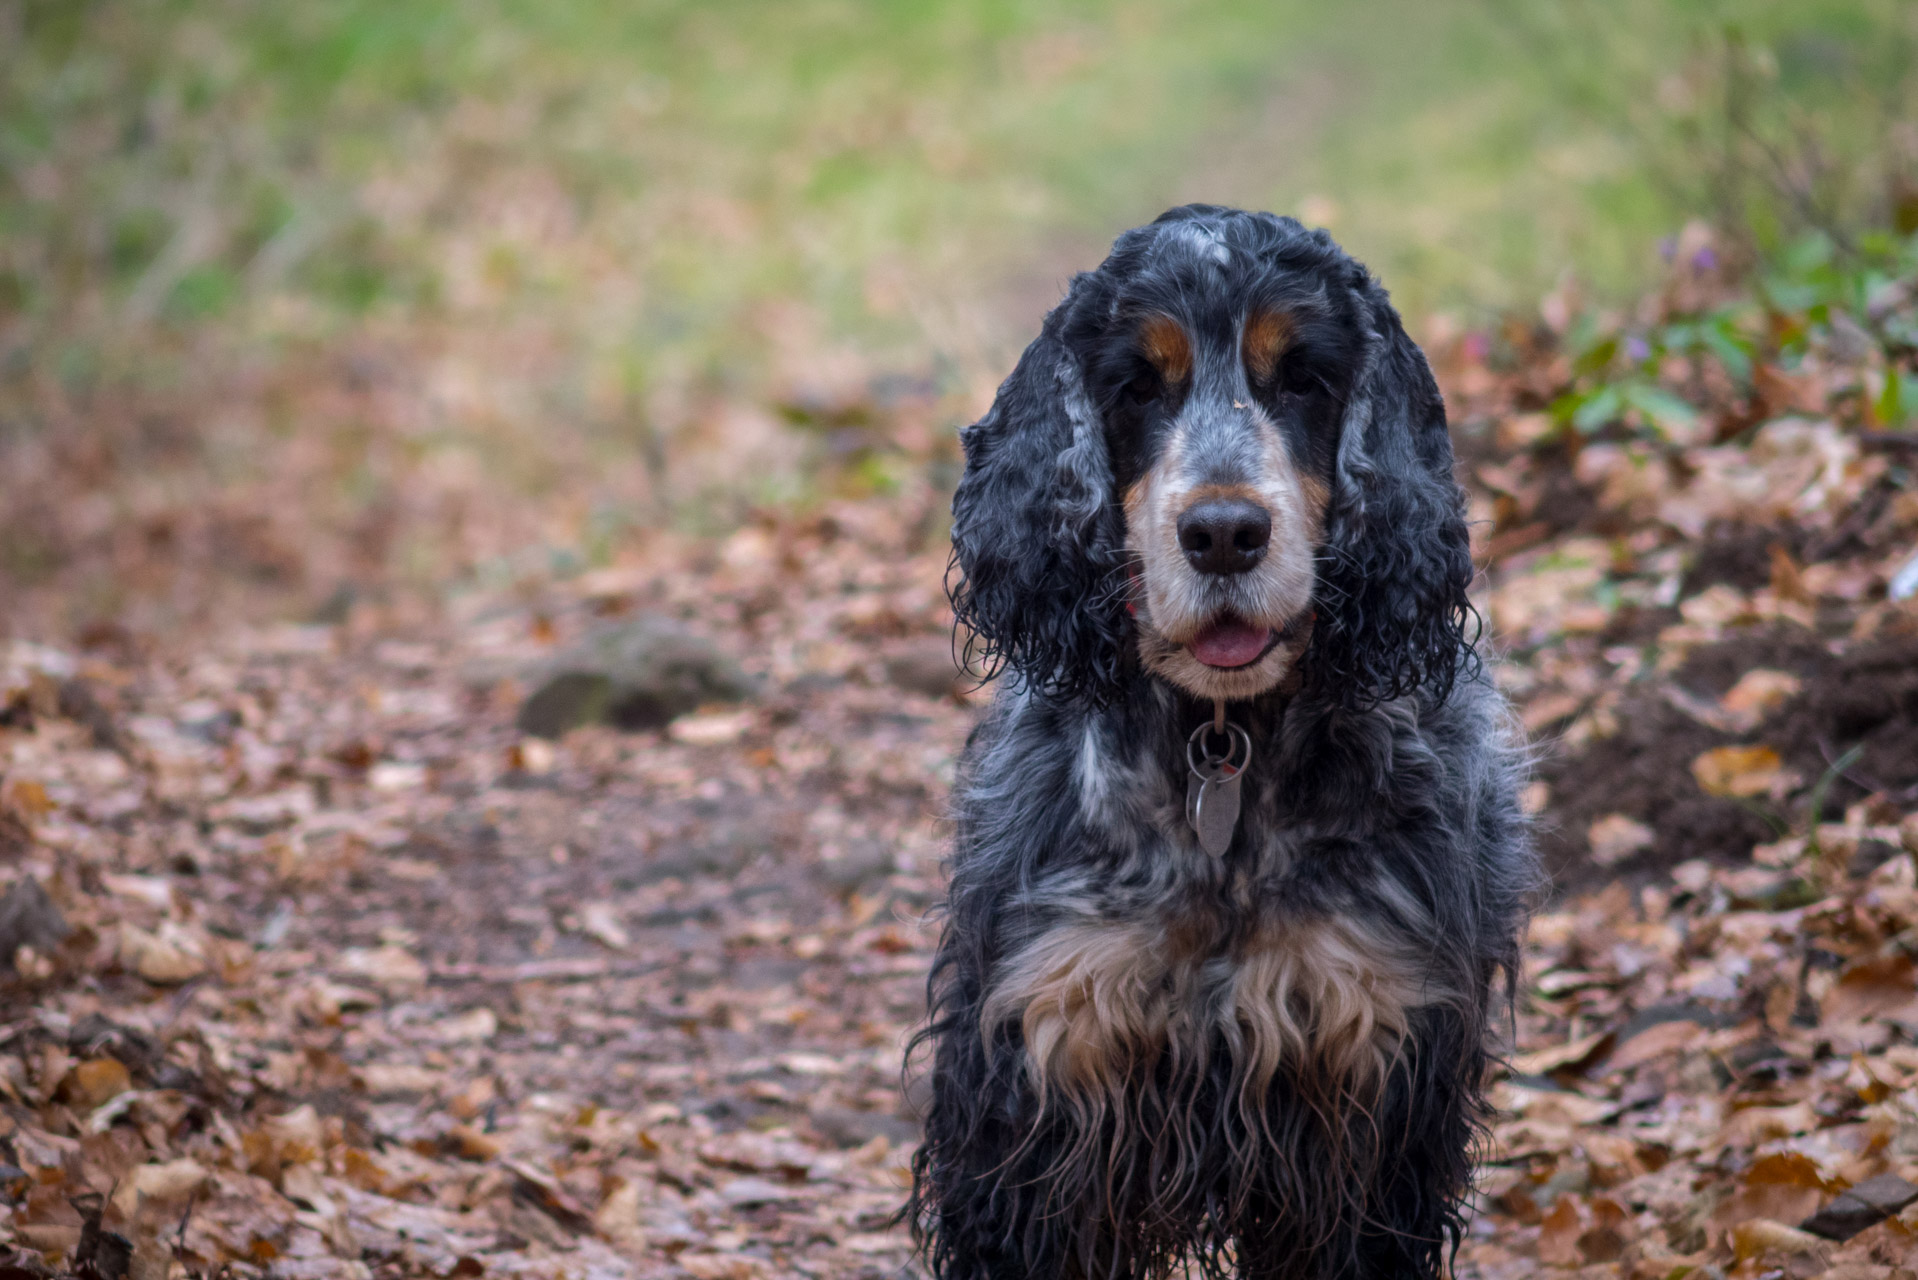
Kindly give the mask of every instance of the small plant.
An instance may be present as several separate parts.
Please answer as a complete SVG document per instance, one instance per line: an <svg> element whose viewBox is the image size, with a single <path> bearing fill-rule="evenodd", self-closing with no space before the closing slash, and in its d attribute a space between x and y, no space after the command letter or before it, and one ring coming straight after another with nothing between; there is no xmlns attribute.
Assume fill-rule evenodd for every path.
<svg viewBox="0 0 1918 1280"><path fill-rule="evenodd" d="M1702 420L1701 405L1725 402L1728 389L1756 415L1766 410L1766 391L1756 383L1758 365L1770 364L1789 375L1843 367L1863 372L1854 400L1857 424L1873 430L1904 430L1918 420L1918 234L1874 233L1843 247L1824 231L1805 234L1711 300L1672 308L1652 323L1630 326L1595 315L1582 316L1566 333L1569 383L1549 408L1561 428L1588 436L1615 426L1654 440L1693 444ZM1675 274L1697 276L1717 268L1708 245L1695 249L1674 265Z"/></svg>

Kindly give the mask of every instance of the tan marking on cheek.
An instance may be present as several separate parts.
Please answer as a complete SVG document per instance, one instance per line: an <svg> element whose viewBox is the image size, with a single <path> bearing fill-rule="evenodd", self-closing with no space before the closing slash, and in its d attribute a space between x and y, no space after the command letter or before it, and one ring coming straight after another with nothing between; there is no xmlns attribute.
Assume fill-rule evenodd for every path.
<svg viewBox="0 0 1918 1280"><path fill-rule="evenodd" d="M1268 382L1276 371L1280 359L1292 341L1294 326L1290 317L1277 312L1257 311L1246 318L1242 338L1242 355L1247 369L1255 382Z"/></svg>
<svg viewBox="0 0 1918 1280"><path fill-rule="evenodd" d="M1262 497L1275 514L1275 523L1275 540L1280 533L1279 525L1285 525L1284 533L1292 538L1303 535L1316 540L1323 528L1323 520L1330 494L1322 480L1297 467L1277 428L1267 427L1264 433L1264 445L1261 465L1266 488Z"/></svg>
<svg viewBox="0 0 1918 1280"><path fill-rule="evenodd" d="M1369 931L1363 922L1339 918L1270 927L1252 942L1236 966L1231 1004L1238 1041L1236 1056L1242 1092L1260 1097L1283 1063L1304 1069L1300 1078L1321 1080L1338 1093L1366 1092L1382 1083L1394 1048L1408 1028L1408 1011L1421 1002L1421 977L1395 939Z"/></svg>
<svg viewBox="0 0 1918 1280"><path fill-rule="evenodd" d="M981 1013L986 1032L1015 1019L1020 1023L1031 1070L1041 1091L1055 1086L1070 1094L1114 1092L1137 1068L1153 1062L1164 1048L1172 1001L1167 939L1158 929L1138 924L1074 924L1057 927L1025 948L1002 969Z"/></svg>
<svg viewBox="0 0 1918 1280"><path fill-rule="evenodd" d="M1330 488L1317 476L1305 473L1298 473L1297 484L1309 522L1315 534L1323 529L1325 515L1330 499Z"/></svg>
<svg viewBox="0 0 1918 1280"><path fill-rule="evenodd" d="M1193 360L1191 342L1183 327L1170 317L1154 315L1140 326L1138 340L1141 351L1169 384L1182 384L1191 372Z"/></svg>
<svg viewBox="0 0 1918 1280"><path fill-rule="evenodd" d="M1160 456L1127 493L1126 506L1128 546L1140 556L1148 593L1165 571L1165 550L1176 516L1167 500L1168 490L1177 483L1182 466L1185 435L1183 427L1175 426Z"/></svg>

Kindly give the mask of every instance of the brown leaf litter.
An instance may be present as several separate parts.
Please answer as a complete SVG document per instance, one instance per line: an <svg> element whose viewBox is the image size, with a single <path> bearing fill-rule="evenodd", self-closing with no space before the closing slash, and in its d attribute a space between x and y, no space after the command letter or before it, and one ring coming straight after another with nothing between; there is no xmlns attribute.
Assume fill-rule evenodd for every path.
<svg viewBox="0 0 1918 1280"><path fill-rule="evenodd" d="M898 491L764 513L724 539L645 538L608 566L551 584L470 591L440 615L381 611L201 636L41 633L0 650L0 945L13 973L0 995L0 1236L14 1275L875 1277L912 1265L897 1210L918 1125L901 1053L921 1010L952 766L984 698L953 679L937 465ZM1532 922L1511 1057L1460 1276L1913 1277L1918 1258L1918 611L1886 590L1918 537L1912 481L1801 373L1759 376L1754 400L1684 440L1558 435L1538 411L1566 375L1549 349L1496 370L1466 342L1435 344L1478 514L1484 611L1517 714L1539 743L1539 778L1526 797L1562 889ZM527 694L592 637L663 621L739 664L743 699L683 706L629 731L592 722L549 741L517 725Z"/></svg>

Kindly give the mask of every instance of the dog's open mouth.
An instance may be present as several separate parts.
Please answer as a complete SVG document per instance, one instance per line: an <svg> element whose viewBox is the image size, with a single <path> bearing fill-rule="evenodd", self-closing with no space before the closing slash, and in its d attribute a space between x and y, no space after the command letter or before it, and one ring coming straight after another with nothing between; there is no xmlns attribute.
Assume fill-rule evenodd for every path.
<svg viewBox="0 0 1918 1280"><path fill-rule="evenodd" d="M1201 663L1217 669L1229 670L1253 665L1266 656L1280 641L1283 632L1270 627L1258 626L1228 615L1207 624L1187 646L1188 651Z"/></svg>

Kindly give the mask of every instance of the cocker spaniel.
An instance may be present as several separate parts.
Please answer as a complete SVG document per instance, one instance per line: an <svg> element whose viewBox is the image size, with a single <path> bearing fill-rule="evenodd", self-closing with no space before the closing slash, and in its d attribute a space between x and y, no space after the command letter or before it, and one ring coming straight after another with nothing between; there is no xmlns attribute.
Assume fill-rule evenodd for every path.
<svg viewBox="0 0 1918 1280"><path fill-rule="evenodd" d="M931 1100L909 1209L931 1270L944 1280L1154 1277L1177 1271L1267 1277L1438 1277L1459 1239L1493 1038L1509 996L1534 863L1517 796L1523 761L1473 650L1468 535L1439 388L1378 283L1327 236L1286 218L1191 204L1121 236L1099 270L1076 278L981 420L962 433L967 465L953 502L954 610L979 652L1010 671L960 765L947 919L930 986Z"/></svg>

